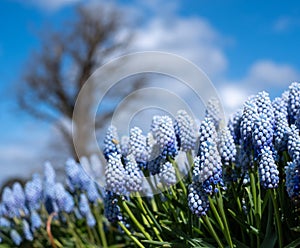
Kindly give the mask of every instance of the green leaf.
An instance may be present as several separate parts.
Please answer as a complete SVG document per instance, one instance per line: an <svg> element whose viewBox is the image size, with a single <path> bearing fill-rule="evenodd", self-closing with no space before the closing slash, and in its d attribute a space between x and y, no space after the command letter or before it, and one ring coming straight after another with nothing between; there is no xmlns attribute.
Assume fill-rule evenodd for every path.
<svg viewBox="0 0 300 248"><path fill-rule="evenodd" d="M299 238L295 240L283 248L296 248L300 246L300 238Z"/></svg>

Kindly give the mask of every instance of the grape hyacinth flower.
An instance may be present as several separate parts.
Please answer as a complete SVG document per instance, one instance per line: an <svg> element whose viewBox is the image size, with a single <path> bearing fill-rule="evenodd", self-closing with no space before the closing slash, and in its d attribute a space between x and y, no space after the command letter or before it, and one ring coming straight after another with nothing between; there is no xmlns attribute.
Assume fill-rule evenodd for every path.
<svg viewBox="0 0 300 248"><path fill-rule="evenodd" d="M69 192L67 192L61 183L56 183L54 187L55 197L55 201L58 207L58 210L63 211L67 212L65 213L69 213L73 210L74 206L74 203L72 195L71 196Z"/></svg>
<svg viewBox="0 0 300 248"><path fill-rule="evenodd" d="M129 142L129 149L128 154L132 154L134 157L137 163L140 167L145 169L147 164L148 156L147 145L146 136L143 135L141 129L137 127L133 127L130 131Z"/></svg>
<svg viewBox="0 0 300 248"><path fill-rule="evenodd" d="M31 241L33 240L33 236L30 229L29 223L24 219L22 220L23 228L23 233L25 237L25 239Z"/></svg>
<svg viewBox="0 0 300 248"><path fill-rule="evenodd" d="M300 199L300 170L299 161L292 161L294 162L288 162L286 167L285 165L286 182L286 186L288 194L291 199L296 202Z"/></svg>
<svg viewBox="0 0 300 248"><path fill-rule="evenodd" d="M87 214L86 218L87 224L89 227L94 227L96 225L96 221L94 216L90 210Z"/></svg>
<svg viewBox="0 0 300 248"><path fill-rule="evenodd" d="M42 221L39 214L34 210L32 211L31 212L30 217L31 229L33 233L34 231L42 226Z"/></svg>
<svg viewBox="0 0 300 248"><path fill-rule="evenodd" d="M273 128L274 126L274 121L275 123L273 107L268 93L264 91L262 91L257 94L255 98L255 104L257 108L257 111L258 115L265 115L267 119L268 119L272 126Z"/></svg>
<svg viewBox="0 0 300 248"><path fill-rule="evenodd" d="M7 211L7 213L10 218L19 217L20 217L20 214L12 191L9 187L5 187L2 194L2 201Z"/></svg>
<svg viewBox="0 0 300 248"><path fill-rule="evenodd" d="M240 129L242 117L243 112L242 109L239 109L238 111L233 114L229 120L227 125L233 138L235 144L237 145L241 144L240 143L241 134Z"/></svg>
<svg viewBox="0 0 300 248"><path fill-rule="evenodd" d="M287 107L289 124L295 124L296 120L296 115L300 108L300 84L297 82L293 82L289 87L288 105Z"/></svg>
<svg viewBox="0 0 300 248"><path fill-rule="evenodd" d="M258 156L265 147L272 147L273 149L273 142L272 144L274 131L271 123L269 118L265 114L262 114L258 115L254 122L252 138L253 138L253 147L255 152L255 156Z"/></svg>
<svg viewBox="0 0 300 248"><path fill-rule="evenodd" d="M300 141L299 130L297 129L295 125L291 125L290 128L288 135L288 151L289 155L293 161L296 161L300 159Z"/></svg>
<svg viewBox="0 0 300 248"><path fill-rule="evenodd" d="M276 121L280 115L286 116L285 117L287 120L288 116L287 107L288 105L286 100L285 100L281 97L276 97L272 102L273 111L274 111L275 124L276 126Z"/></svg>
<svg viewBox="0 0 300 248"><path fill-rule="evenodd" d="M217 134L215 126L211 118L206 118L200 123L199 134L199 139L200 145L202 142L206 142L209 139L214 140L212 141L217 142Z"/></svg>
<svg viewBox="0 0 300 248"><path fill-rule="evenodd" d="M269 147L265 147L262 151L259 163L259 170L260 182L262 186L266 189L268 189L277 188L279 183L279 172L276 164L275 163L272 152Z"/></svg>
<svg viewBox="0 0 300 248"><path fill-rule="evenodd" d="M219 133L219 137L218 148L221 159L223 165L224 179L226 181L232 181L235 177L233 169L231 165L235 162L236 154L237 153L236 146L234 142L234 140L228 127L224 127Z"/></svg>
<svg viewBox="0 0 300 248"><path fill-rule="evenodd" d="M22 242L22 238L18 232L14 229L13 228L10 232L10 236L15 245L19 246L21 243Z"/></svg>
<svg viewBox="0 0 300 248"><path fill-rule="evenodd" d="M44 197L47 198L53 199L55 197L55 193L54 189L56 181L56 176L55 171L52 166L49 162L46 162L44 165Z"/></svg>
<svg viewBox="0 0 300 248"><path fill-rule="evenodd" d="M106 218L107 218L109 222L113 223L124 220L119 206L118 205L118 195L110 191L106 191L106 194L104 200L104 214Z"/></svg>
<svg viewBox="0 0 300 248"><path fill-rule="evenodd" d="M19 182L15 182L13 186L13 189L12 189L15 200L16 206L19 210L23 211L23 214L27 215L28 214L28 210L25 205L25 194L23 189L20 183Z"/></svg>
<svg viewBox="0 0 300 248"><path fill-rule="evenodd" d="M136 162L134 157L133 154L131 154L127 157L127 161L125 169L126 176L125 177L125 185L126 189L129 193L134 192L138 192L142 190L142 176L143 178L142 172L138 166L137 162Z"/></svg>
<svg viewBox="0 0 300 248"><path fill-rule="evenodd" d="M127 136L122 136L121 138L120 147L122 156L125 157L129 154L129 137Z"/></svg>
<svg viewBox="0 0 300 248"><path fill-rule="evenodd" d="M237 156L236 167L241 169L240 170L241 176L243 180L243 184L245 185L249 183L250 182L250 178L249 173L250 168L253 168L253 155L245 150L242 146L241 149L238 150Z"/></svg>
<svg viewBox="0 0 300 248"><path fill-rule="evenodd" d="M203 191L202 185L198 182L194 182L190 184L188 188L188 205L190 209L192 212L193 213L199 217L204 216L206 215L208 210L209 210L209 203L208 196L204 190Z"/></svg>
<svg viewBox="0 0 300 248"><path fill-rule="evenodd" d="M79 207L80 213L84 216L85 216L87 223L89 227L93 227L96 223L95 219L91 211L88 200L85 194L82 193L80 196L79 203Z"/></svg>
<svg viewBox="0 0 300 248"><path fill-rule="evenodd" d="M175 132L171 118L167 116L154 116L152 120L151 129L151 134L147 138L147 142L149 146L148 169L152 175L158 174L160 171L160 167L166 162L168 158L173 159L178 154L177 147L177 142Z"/></svg>
<svg viewBox="0 0 300 248"><path fill-rule="evenodd" d="M43 191L42 188L42 182L40 176L37 174L35 174L30 182L29 180L25 185L25 195L29 210L35 210L39 209L42 198Z"/></svg>
<svg viewBox="0 0 300 248"><path fill-rule="evenodd" d="M94 202L95 201L99 198L98 192L94 184L94 182L89 176L84 169L81 164L77 163L74 159L68 159L65 166L66 176L67 174L67 179L66 183L70 191L73 192L76 190L84 191L88 191L89 195L90 201Z"/></svg>
<svg viewBox="0 0 300 248"><path fill-rule="evenodd" d="M105 169L106 189L114 193L119 195L123 195L126 192L125 187L125 170L121 160L121 155L116 153L114 153L109 155L108 163L107 164Z"/></svg>
<svg viewBox="0 0 300 248"><path fill-rule="evenodd" d="M11 222L7 219L3 217L0 217L0 227L4 227L9 228L11 227Z"/></svg>
<svg viewBox="0 0 300 248"><path fill-rule="evenodd" d="M222 171L222 167L221 158L218 152L216 144L211 140L206 141L200 144L200 156L197 156L194 161L193 176L193 181L201 183L204 191L207 193L211 194L218 191L217 185L223 186Z"/></svg>
<svg viewBox="0 0 300 248"><path fill-rule="evenodd" d="M99 198L100 200L100 197L98 189L96 183L91 179L85 186L84 188L87 194L88 200L92 203L96 203Z"/></svg>
<svg viewBox="0 0 300 248"><path fill-rule="evenodd" d="M164 157L168 157L174 158L177 154L177 142L172 120L169 116L154 116L153 119L151 126L151 132L159 147L161 155Z"/></svg>
<svg viewBox="0 0 300 248"><path fill-rule="evenodd" d="M254 101L253 98L249 98L245 103L244 106L241 123L240 129L241 135L241 143L242 147L245 151L250 152L252 149L252 135L255 118L257 113L257 109Z"/></svg>
<svg viewBox="0 0 300 248"><path fill-rule="evenodd" d="M169 162L166 162L161 168L161 170L159 174L159 176L163 185L166 185L164 186L169 187L176 184L176 175L174 166Z"/></svg>
<svg viewBox="0 0 300 248"><path fill-rule="evenodd" d="M219 133L219 140L218 144L219 152L221 157L222 163L226 166L228 166L230 163L235 162L236 152L236 147L232 136L230 132L228 127L224 127Z"/></svg>
<svg viewBox="0 0 300 248"><path fill-rule="evenodd" d="M290 128L286 117L283 113L279 113L275 119L276 119L276 123L274 131L274 144L277 151L281 152L287 150L288 139L288 135L290 132Z"/></svg>
<svg viewBox="0 0 300 248"><path fill-rule="evenodd" d="M205 116L206 118L210 118L213 122L215 127L218 131L219 128L219 126L221 119L221 111L220 104L219 100L215 98L210 98L208 102L206 108Z"/></svg>
<svg viewBox="0 0 300 248"><path fill-rule="evenodd" d="M108 160L110 155L114 153L121 154L121 150L119 142L119 138L118 136L116 127L115 127L111 125L108 129L104 140L104 148L103 152L106 159Z"/></svg>
<svg viewBox="0 0 300 248"><path fill-rule="evenodd" d="M187 112L183 110L179 110L177 113L175 121L174 128L177 140L177 142L178 146L181 151L186 152L192 150L194 150L196 145L196 139L195 124L193 120L188 114Z"/></svg>

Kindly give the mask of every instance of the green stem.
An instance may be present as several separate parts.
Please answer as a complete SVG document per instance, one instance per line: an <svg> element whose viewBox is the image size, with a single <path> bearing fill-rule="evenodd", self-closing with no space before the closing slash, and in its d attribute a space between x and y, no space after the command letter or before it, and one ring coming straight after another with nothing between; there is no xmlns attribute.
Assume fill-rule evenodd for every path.
<svg viewBox="0 0 300 248"><path fill-rule="evenodd" d="M275 198L275 191L271 191L271 196L272 200L275 213L275 217L277 229L279 241L279 247L282 248L283 246L283 241L282 228L279 212L276 196Z"/></svg>
<svg viewBox="0 0 300 248"><path fill-rule="evenodd" d="M99 214L94 211L96 210L92 211L94 212L94 216L96 217L98 230L100 235L101 240L103 248L106 248L108 246L107 243L106 235L103 228L103 219L102 215L99 215Z"/></svg>
<svg viewBox="0 0 300 248"><path fill-rule="evenodd" d="M143 213L146 218L147 222L149 222L149 223L157 237L160 241L163 241L161 237L160 238L160 233L158 229L155 227L153 222L151 218L148 214L143 204L141 196L137 193L137 198L139 207L141 208Z"/></svg>
<svg viewBox="0 0 300 248"><path fill-rule="evenodd" d="M232 248L234 247L232 241L230 232L229 227L228 225L226 216L224 211L222 195L219 188L219 192L217 197L217 202L219 210L221 214L221 216L225 225L225 232L224 234L228 243L229 247Z"/></svg>
<svg viewBox="0 0 300 248"><path fill-rule="evenodd" d="M214 214L217 221L220 226L220 227L223 233L224 231L224 225L218 212L216 208L215 207L214 203L210 196L208 197L209 199L210 207L213 213Z"/></svg>
<svg viewBox="0 0 300 248"><path fill-rule="evenodd" d="M181 177L180 174L177 164L174 160L171 160L171 162L175 170L175 172L177 179L178 180L181 187L185 196L187 196L187 190L185 186Z"/></svg>
<svg viewBox="0 0 300 248"><path fill-rule="evenodd" d="M123 208L125 209L131 219L135 224L148 240L152 240L151 236L146 232L144 228L135 217L126 203L126 201L122 201Z"/></svg>
<svg viewBox="0 0 300 248"><path fill-rule="evenodd" d="M138 247L143 248L145 247L140 243L138 239L134 237L131 233L125 226L122 222L118 222L120 227L121 227L126 234L135 242Z"/></svg>
<svg viewBox="0 0 300 248"><path fill-rule="evenodd" d="M220 248L224 248L224 246L218 236L214 230L214 228L213 228L209 219L207 215L206 215L203 217L206 224L212 235L218 244Z"/></svg>

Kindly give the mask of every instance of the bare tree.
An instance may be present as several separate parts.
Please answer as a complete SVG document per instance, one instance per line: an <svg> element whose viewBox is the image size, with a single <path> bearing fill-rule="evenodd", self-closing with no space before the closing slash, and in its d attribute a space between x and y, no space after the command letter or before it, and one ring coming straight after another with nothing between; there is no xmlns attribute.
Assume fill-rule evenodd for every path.
<svg viewBox="0 0 300 248"><path fill-rule="evenodd" d="M69 125L64 123L70 123L72 116L77 95L86 81L96 69L114 55L124 53L131 41L132 35L130 32L124 32L124 19L119 11L115 9L104 9L99 6L96 8L90 8L79 6L76 12L76 18L63 25L56 31L51 31L47 30L41 37L41 48L34 54L30 57L25 69L22 82L18 96L19 104L21 108L36 117L45 119L47 121L55 122L74 156L76 157ZM105 122L112 114L112 108L105 108L97 112L96 127L101 128ZM136 79L125 89L114 92L115 95L124 95L136 88L140 87L144 83L144 79Z"/></svg>

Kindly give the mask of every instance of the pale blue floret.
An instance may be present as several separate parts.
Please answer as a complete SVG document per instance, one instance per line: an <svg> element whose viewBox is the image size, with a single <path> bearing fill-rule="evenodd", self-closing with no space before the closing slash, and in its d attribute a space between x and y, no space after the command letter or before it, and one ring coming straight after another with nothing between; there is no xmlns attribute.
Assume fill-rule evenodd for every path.
<svg viewBox="0 0 300 248"><path fill-rule="evenodd" d="M297 112L299 111L300 107L300 84L296 82L293 82L289 87L288 104L287 108L288 114L288 120L290 125L293 124L295 124L296 120Z"/></svg>
<svg viewBox="0 0 300 248"><path fill-rule="evenodd" d="M7 219L4 217L0 217L0 227L4 227L9 228L11 227L11 222Z"/></svg>
<svg viewBox="0 0 300 248"><path fill-rule="evenodd" d="M196 143L196 139L195 124L193 120L188 114L187 112L183 110L179 110L177 113L176 118L174 124L174 128L177 140L177 143L180 150L186 152L191 150L195 150Z"/></svg>
<svg viewBox="0 0 300 248"><path fill-rule="evenodd" d="M64 186L60 183L56 183L54 187L55 197L55 202L57 205L59 210L62 211L69 213L73 210L74 206L74 202L73 198L70 194L70 193L65 190Z"/></svg>
<svg viewBox="0 0 300 248"><path fill-rule="evenodd" d="M267 189L277 188L279 183L279 172L276 164L275 163L274 158L272 152L269 147L265 147L261 152L261 156L259 160L259 170L260 182L263 187Z"/></svg>
<svg viewBox="0 0 300 248"><path fill-rule="evenodd" d="M29 210L35 210L39 209L41 201L43 197L43 187L42 182L40 177L37 174L33 176L32 180L27 182L25 185L25 195Z"/></svg>
<svg viewBox="0 0 300 248"><path fill-rule="evenodd" d="M10 236L15 245L19 246L21 243L23 239L22 238L18 232L14 229L13 228L10 232Z"/></svg>
<svg viewBox="0 0 300 248"><path fill-rule="evenodd" d="M23 228L23 233L25 237L26 240L32 241L33 239L33 235L30 229L30 226L28 222L24 219L22 220Z"/></svg>
<svg viewBox="0 0 300 248"><path fill-rule="evenodd" d="M125 181L125 185L127 192L131 193L132 192L137 192L141 191L142 187L142 182L143 174L134 158L133 154L129 154L131 155L127 156L127 161L126 165L125 170L126 175L124 179Z"/></svg>
<svg viewBox="0 0 300 248"><path fill-rule="evenodd" d="M206 118L210 118L213 122L215 127L218 131L219 128L219 126L221 119L221 111L220 104L219 100L215 98L210 98L208 102L206 108L205 116Z"/></svg>
<svg viewBox="0 0 300 248"><path fill-rule="evenodd" d="M193 181L201 183L204 191L207 193L211 194L218 191L217 185L222 186L224 185L222 177L223 173L222 168L221 158L218 152L216 144L210 139L206 140L208 141L200 143L200 156L197 156L194 161L193 176Z"/></svg>
<svg viewBox="0 0 300 248"><path fill-rule="evenodd" d="M114 153L109 156L108 162L106 166L105 171L106 189L117 194L122 195L126 192L125 187L125 169L123 164L122 163L120 154Z"/></svg>
<svg viewBox="0 0 300 248"><path fill-rule="evenodd" d="M169 187L176 184L176 175L174 166L169 162L166 162L161 168L161 170L159 174L159 176L163 185L166 185L164 186Z"/></svg>
<svg viewBox="0 0 300 248"><path fill-rule="evenodd" d="M130 129L129 143L128 152L128 156L129 154L133 155L136 161L140 167L145 169L147 165L148 156L148 152L147 145L146 136L144 136L141 129L137 127L134 127Z"/></svg>
<svg viewBox="0 0 300 248"><path fill-rule="evenodd" d="M30 217L31 229L33 233L34 231L42 226L42 221L38 213L34 210L32 211L31 212Z"/></svg>

